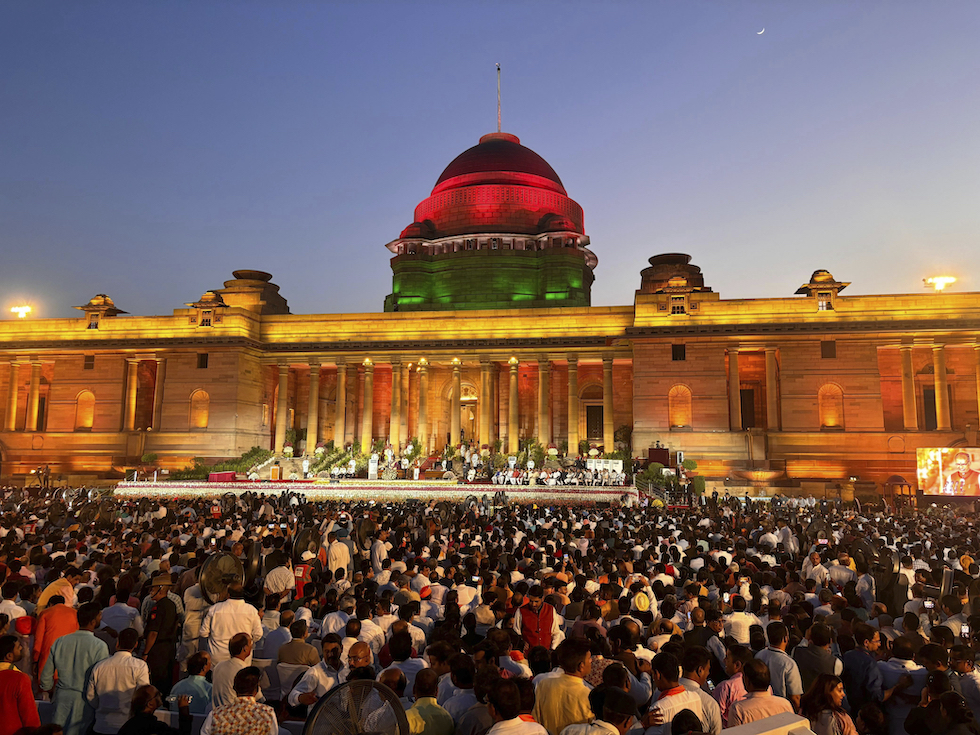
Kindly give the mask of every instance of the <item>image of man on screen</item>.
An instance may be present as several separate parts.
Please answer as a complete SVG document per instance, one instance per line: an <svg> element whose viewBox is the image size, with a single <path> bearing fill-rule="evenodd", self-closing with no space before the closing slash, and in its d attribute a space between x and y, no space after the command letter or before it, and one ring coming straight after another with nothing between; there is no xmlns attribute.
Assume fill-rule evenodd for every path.
<svg viewBox="0 0 980 735"><path fill-rule="evenodd" d="M943 493L962 496L973 496L980 495L980 472L970 468L971 458L968 452L958 452L953 458L951 474L948 474Z"/></svg>

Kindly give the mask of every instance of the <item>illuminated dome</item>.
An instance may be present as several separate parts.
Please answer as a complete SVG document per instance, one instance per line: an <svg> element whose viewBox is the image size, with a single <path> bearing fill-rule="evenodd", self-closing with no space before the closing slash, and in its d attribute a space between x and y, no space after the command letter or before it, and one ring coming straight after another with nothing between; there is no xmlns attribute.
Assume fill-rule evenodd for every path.
<svg viewBox="0 0 980 735"><path fill-rule="evenodd" d="M482 136L479 143L460 154L443 170L429 196L415 208L414 221L385 247L392 253L393 291L385 300L386 311L530 308L589 305L597 258L589 248L590 239L585 233L582 208L569 197L556 171L539 155L521 144L516 135L498 132Z"/></svg>
<svg viewBox="0 0 980 735"><path fill-rule="evenodd" d="M502 233L532 235L559 231L585 234L582 208L569 197L556 172L540 155L520 144L518 136L506 133L491 133L482 137L477 145L463 152L446 167L429 196L415 210L414 222L402 232L401 237L431 239L474 233Z"/></svg>
<svg viewBox="0 0 980 735"><path fill-rule="evenodd" d="M444 189L468 185L472 183L511 183L515 181L526 180L530 176L547 180L539 183L566 194L560 179L551 166L535 152L521 145L518 137L507 133L491 133L482 137L477 145L465 151L450 163L439 178L433 193Z"/></svg>

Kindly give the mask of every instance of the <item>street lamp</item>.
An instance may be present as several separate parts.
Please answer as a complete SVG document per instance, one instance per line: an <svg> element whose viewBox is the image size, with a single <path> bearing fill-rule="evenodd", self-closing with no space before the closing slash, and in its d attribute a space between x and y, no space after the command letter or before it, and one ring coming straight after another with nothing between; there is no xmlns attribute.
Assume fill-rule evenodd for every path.
<svg viewBox="0 0 980 735"><path fill-rule="evenodd" d="M956 277L948 276L936 276L923 279L926 286L930 286L937 292L943 291L947 286L951 285L957 281Z"/></svg>
<svg viewBox="0 0 980 735"><path fill-rule="evenodd" d="M32 308L28 305L21 305L19 306L15 306L10 309L11 313L15 313L20 319L26 318L28 314L32 313Z"/></svg>

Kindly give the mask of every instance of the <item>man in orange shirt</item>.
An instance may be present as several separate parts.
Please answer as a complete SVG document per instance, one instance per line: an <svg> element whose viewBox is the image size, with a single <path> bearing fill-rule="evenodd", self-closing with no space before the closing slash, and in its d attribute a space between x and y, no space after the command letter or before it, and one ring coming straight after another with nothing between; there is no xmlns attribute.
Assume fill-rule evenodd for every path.
<svg viewBox="0 0 980 735"><path fill-rule="evenodd" d="M75 600L75 585L79 584L84 576L83 572L76 567L70 566L66 568L62 578L53 581L45 587L38 601L36 612L39 613L52 604L51 600L55 596L60 596L66 604L73 607Z"/></svg>
<svg viewBox="0 0 980 735"><path fill-rule="evenodd" d="M35 635L33 655L35 666L34 670L38 676L43 669L53 644L60 637L74 632L79 629L76 611L66 604L60 594L50 598L48 607L39 617Z"/></svg>

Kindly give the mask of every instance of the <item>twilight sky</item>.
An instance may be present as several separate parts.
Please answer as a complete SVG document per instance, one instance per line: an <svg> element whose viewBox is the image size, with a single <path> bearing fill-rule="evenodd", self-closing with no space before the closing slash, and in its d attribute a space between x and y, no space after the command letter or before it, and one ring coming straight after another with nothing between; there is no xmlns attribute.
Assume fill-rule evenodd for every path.
<svg viewBox="0 0 980 735"><path fill-rule="evenodd" d="M385 243L398 236L447 163L496 126L495 66L503 65L503 128L548 160L585 213L585 225L598 259L593 305L630 304L647 258L660 252L688 252L723 298L788 296L819 267L852 284L846 294L922 292L922 277L943 273L960 277L955 290L980 290L980 52L980 3L972 1L598 2L338 2L9 0L0 5L0 319L21 300L33 303L38 316L64 317L99 291L133 314L168 314L247 267L270 271L295 313L381 311L392 282Z"/></svg>

